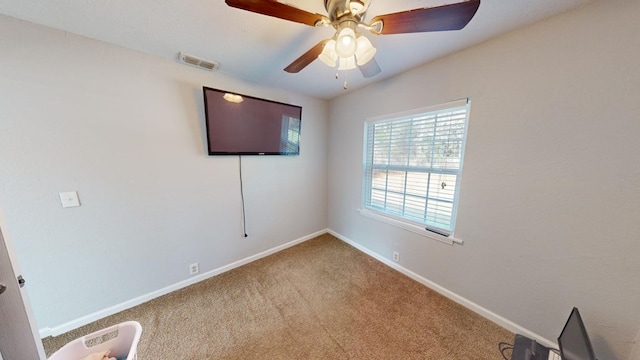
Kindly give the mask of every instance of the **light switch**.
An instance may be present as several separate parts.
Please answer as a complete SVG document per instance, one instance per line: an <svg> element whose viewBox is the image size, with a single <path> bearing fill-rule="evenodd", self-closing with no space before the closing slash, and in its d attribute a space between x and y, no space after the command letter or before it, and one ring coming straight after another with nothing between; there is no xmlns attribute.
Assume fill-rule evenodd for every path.
<svg viewBox="0 0 640 360"><path fill-rule="evenodd" d="M59 193L61 201L62 207L65 208L72 207L76 207L80 206L78 195L76 191L72 191L74 192L61 192Z"/></svg>

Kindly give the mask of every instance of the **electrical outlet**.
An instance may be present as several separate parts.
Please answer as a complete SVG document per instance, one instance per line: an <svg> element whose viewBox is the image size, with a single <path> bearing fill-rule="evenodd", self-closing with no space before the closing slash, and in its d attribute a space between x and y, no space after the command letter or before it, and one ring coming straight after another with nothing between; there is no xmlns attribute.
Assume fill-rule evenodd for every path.
<svg viewBox="0 0 640 360"><path fill-rule="evenodd" d="M198 273L199 272L199 268L198 263L194 263L190 265L189 268L190 275L194 275Z"/></svg>
<svg viewBox="0 0 640 360"><path fill-rule="evenodd" d="M399 262L399 253L396 251L394 251L393 254L393 261L398 262Z"/></svg>

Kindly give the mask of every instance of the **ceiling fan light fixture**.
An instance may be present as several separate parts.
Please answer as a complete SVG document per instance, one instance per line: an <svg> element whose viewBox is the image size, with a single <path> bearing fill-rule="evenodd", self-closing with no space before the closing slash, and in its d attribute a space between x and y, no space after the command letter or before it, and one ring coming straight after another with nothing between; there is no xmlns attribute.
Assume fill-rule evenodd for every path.
<svg viewBox="0 0 640 360"><path fill-rule="evenodd" d="M331 39L322 40L283 69L290 73L297 73L317 59L332 67L337 66L343 70L355 68L357 64L365 78L373 77L381 71L374 57L376 50L368 39L359 33L359 28L367 30L376 35L422 33L463 29L474 17L480 5L481 0L464 0L446 5L420 8L375 16L368 24L364 21L365 14L368 10L371 0L324 0L324 5L327 15L315 14L301 9L281 0L224 0L228 6L310 26L332 26L336 31ZM215 68L214 64L207 64L209 68ZM190 58L184 62L195 63Z"/></svg>
<svg viewBox="0 0 640 360"><path fill-rule="evenodd" d="M322 51L318 57L322 62L331 67L335 67L338 59L338 55L336 51L336 41L331 38L324 46Z"/></svg>
<svg viewBox="0 0 640 360"><path fill-rule="evenodd" d="M344 27L338 32L336 45L335 49L339 57L345 58L353 56L356 51L357 44L355 31L349 27Z"/></svg>
<svg viewBox="0 0 640 360"><path fill-rule="evenodd" d="M375 55L377 50L371 43L369 39L365 36L360 35L357 40L357 46L356 50L355 55L357 61L357 65L360 66L365 64L371 60Z"/></svg>
<svg viewBox="0 0 640 360"><path fill-rule="evenodd" d="M353 55L349 57L339 57L338 71L339 70L348 70L355 69L356 67L356 61L354 56Z"/></svg>

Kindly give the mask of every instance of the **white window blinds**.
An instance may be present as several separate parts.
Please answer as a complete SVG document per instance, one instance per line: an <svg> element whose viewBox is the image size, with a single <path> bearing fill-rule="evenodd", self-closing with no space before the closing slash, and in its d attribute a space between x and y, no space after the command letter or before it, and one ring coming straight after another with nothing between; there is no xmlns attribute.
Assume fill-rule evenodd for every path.
<svg viewBox="0 0 640 360"><path fill-rule="evenodd" d="M463 100L392 117L370 120L365 123L364 190L364 207L390 216L421 225L426 229L448 237L454 229L468 118L469 101Z"/></svg>

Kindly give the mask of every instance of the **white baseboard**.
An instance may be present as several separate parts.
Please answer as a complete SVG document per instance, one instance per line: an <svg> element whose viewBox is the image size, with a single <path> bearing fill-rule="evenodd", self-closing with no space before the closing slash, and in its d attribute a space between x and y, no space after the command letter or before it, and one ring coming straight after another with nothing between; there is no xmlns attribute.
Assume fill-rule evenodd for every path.
<svg viewBox="0 0 640 360"><path fill-rule="evenodd" d="M87 315L82 317L62 324L57 326L39 329L39 334L41 338L49 336L56 336L75 329L95 321L141 304L161 296L207 279L249 263L273 254L326 233L329 231L325 229L320 231L313 233L287 243L267 250L218 268L187 279L166 287L143 295L102 310Z"/></svg>
<svg viewBox="0 0 640 360"><path fill-rule="evenodd" d="M520 334L528 337L547 347L555 348L559 347L556 343L537 334L497 314L467 299L412 271L401 266L397 263L390 260L374 252L328 228L328 233L357 249L420 283L463 306L512 332Z"/></svg>
<svg viewBox="0 0 640 360"><path fill-rule="evenodd" d="M545 346L557 348L557 344L477 304L398 264L372 251L336 232L330 229L325 229L237 261L166 287L110 307L57 326L39 329L40 337L56 336L111 315L133 307L161 296L215 276L283 250L326 233L329 233L344 242L364 253L448 298L512 332L521 334L534 339Z"/></svg>

